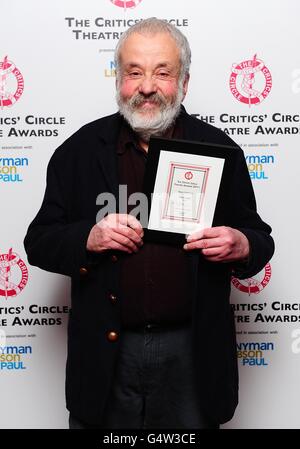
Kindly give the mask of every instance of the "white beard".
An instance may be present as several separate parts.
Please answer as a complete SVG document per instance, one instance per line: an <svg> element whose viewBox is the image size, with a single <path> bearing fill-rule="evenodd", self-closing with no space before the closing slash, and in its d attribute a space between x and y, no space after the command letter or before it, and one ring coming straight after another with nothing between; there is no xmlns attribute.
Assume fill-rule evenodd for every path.
<svg viewBox="0 0 300 449"><path fill-rule="evenodd" d="M153 136L159 137L164 135L167 130L173 125L180 111L180 108L183 97L183 83L179 81L178 91L173 101L168 104L165 98L158 94L147 97L142 94L137 94L125 102L121 97L119 88L117 88L116 98L120 113L122 115L132 128L144 142L149 142L150 137ZM158 102L159 110L154 113L150 111L146 114L140 113L137 106L147 100Z"/></svg>

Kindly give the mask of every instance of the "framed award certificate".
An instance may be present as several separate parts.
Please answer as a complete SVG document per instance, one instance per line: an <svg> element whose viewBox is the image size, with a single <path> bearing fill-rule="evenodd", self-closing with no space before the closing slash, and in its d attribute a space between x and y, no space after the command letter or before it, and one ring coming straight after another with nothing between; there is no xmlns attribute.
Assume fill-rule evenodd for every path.
<svg viewBox="0 0 300 449"><path fill-rule="evenodd" d="M173 140L158 138L151 138L149 146L144 182L144 191L147 195L149 205L148 222L145 235L147 239L168 243L183 242L186 236L198 230L213 226L216 216L218 202L222 210L222 201L228 192L228 184L230 180L230 173L229 166L234 151L234 147L179 140Z"/></svg>

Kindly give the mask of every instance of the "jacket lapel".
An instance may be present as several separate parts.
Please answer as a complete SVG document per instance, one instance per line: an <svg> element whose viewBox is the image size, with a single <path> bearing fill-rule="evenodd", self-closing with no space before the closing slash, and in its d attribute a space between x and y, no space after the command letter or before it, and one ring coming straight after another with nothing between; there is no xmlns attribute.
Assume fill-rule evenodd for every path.
<svg viewBox="0 0 300 449"><path fill-rule="evenodd" d="M186 111L183 105L181 107L181 117L183 129L183 139L186 140L196 141L200 142L204 142L205 140L205 135L201 133L202 123L200 120L195 121Z"/></svg>
<svg viewBox="0 0 300 449"><path fill-rule="evenodd" d="M104 129L99 130L99 140L101 140L101 148L97 153L97 157L103 177L107 185L108 191L114 194L115 197L118 201L118 176L117 153L117 144L122 120L119 114L114 114L111 118L109 123L107 123Z"/></svg>
<svg viewBox="0 0 300 449"><path fill-rule="evenodd" d="M117 159L116 146L110 143L103 146L103 150L98 152L98 160L101 170L104 179L107 185L107 188L109 192L113 193L116 198L118 198L118 180L117 163Z"/></svg>

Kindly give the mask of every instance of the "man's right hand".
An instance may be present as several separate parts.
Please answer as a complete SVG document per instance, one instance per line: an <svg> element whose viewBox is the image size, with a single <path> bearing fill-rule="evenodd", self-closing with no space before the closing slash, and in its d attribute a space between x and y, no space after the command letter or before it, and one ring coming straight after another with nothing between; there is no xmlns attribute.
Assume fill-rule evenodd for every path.
<svg viewBox="0 0 300 449"><path fill-rule="evenodd" d="M143 229L139 221L133 216L126 214L109 214L95 225L91 230L87 242L87 250L100 253L109 250L114 250L123 251L129 253L136 253L143 244L142 238L144 234Z"/></svg>

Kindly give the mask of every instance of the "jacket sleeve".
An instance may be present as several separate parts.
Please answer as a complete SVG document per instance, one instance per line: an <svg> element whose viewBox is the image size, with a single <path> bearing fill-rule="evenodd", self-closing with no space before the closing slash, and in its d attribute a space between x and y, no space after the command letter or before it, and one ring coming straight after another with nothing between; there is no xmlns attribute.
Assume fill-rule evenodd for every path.
<svg viewBox="0 0 300 449"><path fill-rule="evenodd" d="M235 167L233 175L233 180L229 199L230 207L229 206L230 214L229 221L231 226L239 230L245 234L249 241L250 247L250 255L247 263L237 264L233 265L233 275L241 279L250 277L261 271L271 258L274 252L274 242L271 236L271 227L262 220L257 212L256 202L254 193L246 162L242 150L238 148L237 153Z"/></svg>
<svg viewBox="0 0 300 449"><path fill-rule="evenodd" d="M71 221L69 211L68 213L70 199L63 182L63 171L61 168L60 156L62 148L58 148L52 157L49 163L47 171L47 182L46 189L42 205L37 215L29 226L24 242L25 249L27 253L29 263L48 271L79 278L80 274L80 268L87 267L93 259L93 255L90 255L86 249L86 244L91 228L95 225L95 220L88 220Z"/></svg>

